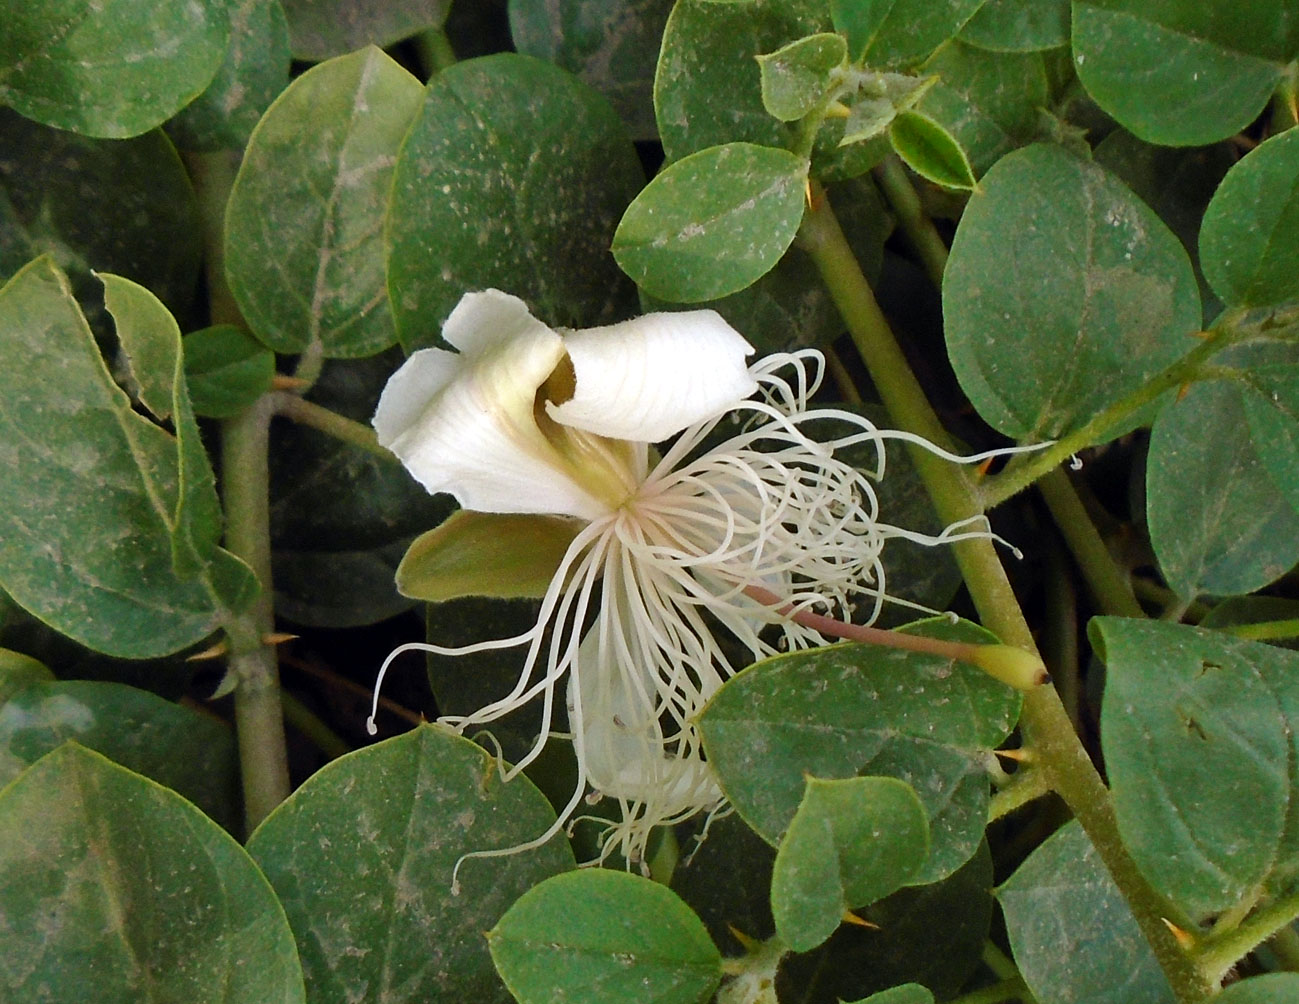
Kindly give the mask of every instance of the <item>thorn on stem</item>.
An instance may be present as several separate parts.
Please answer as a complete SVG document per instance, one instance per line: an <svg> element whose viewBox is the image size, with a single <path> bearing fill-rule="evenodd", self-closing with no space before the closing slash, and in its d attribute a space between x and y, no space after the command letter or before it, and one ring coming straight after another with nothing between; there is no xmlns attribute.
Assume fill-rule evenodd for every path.
<svg viewBox="0 0 1299 1004"><path fill-rule="evenodd" d="M211 646L201 651L186 657L185 662L196 662L210 660L219 658L227 654L229 648L227 640L224 639Z"/></svg>

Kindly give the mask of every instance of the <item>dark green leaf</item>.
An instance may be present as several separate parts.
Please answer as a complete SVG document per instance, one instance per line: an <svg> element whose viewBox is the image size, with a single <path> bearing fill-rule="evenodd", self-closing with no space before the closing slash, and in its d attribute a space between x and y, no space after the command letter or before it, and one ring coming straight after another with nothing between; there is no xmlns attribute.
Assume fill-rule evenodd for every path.
<svg viewBox="0 0 1299 1004"><path fill-rule="evenodd" d="M183 340L185 376L194 410L203 417L224 418L240 413L270 388L275 371L275 355L235 325L218 325L190 333Z"/></svg>
<svg viewBox="0 0 1299 1004"><path fill-rule="evenodd" d="M1290 0L1257 0L1244 4L1228 0L1166 0L1153 4L1146 0L1077 0L1073 5L1072 37L1075 66L1081 83L1096 102L1130 131L1148 142L1164 145L1201 145L1223 139L1241 130L1258 115L1281 77L1282 66L1299 51L1299 18L1295 18Z"/></svg>
<svg viewBox="0 0 1299 1004"><path fill-rule="evenodd" d="M1198 920L1231 907L1260 887L1283 892L1299 874L1299 769L1295 767L1299 721L1299 657L1292 651L1181 625L1099 617L1090 630L1108 669L1102 720L1102 740L1123 842L1152 885Z"/></svg>
<svg viewBox="0 0 1299 1004"><path fill-rule="evenodd" d="M794 41L772 53L758 56L763 103L769 114L782 121L793 121L803 117L824 100L834 85L834 71L845 64L847 48L842 36L832 33L821 33Z"/></svg>
<svg viewBox="0 0 1299 1004"><path fill-rule="evenodd" d="M411 609L415 602L399 594L394 581L398 565L407 545L403 539L390 544L357 550L296 551L280 548L274 552L275 609L277 614L298 625L331 628L357 627L381 622Z"/></svg>
<svg viewBox="0 0 1299 1004"><path fill-rule="evenodd" d="M254 335L278 352L295 353L319 343L327 357L367 357L395 343L396 333L386 293L382 228L396 153L421 101L419 82L382 52L371 47L317 66L297 79L271 106L253 134L231 194L226 216L226 271L230 286Z"/></svg>
<svg viewBox="0 0 1299 1004"><path fill-rule="evenodd" d="M912 111L903 111L892 120L888 134L892 147L909 167L925 178L944 187L967 191L976 188L976 180L968 158L958 142L943 126L926 115Z"/></svg>
<svg viewBox="0 0 1299 1004"><path fill-rule="evenodd" d="M1068 43L1070 35L1070 0L987 0L961 30L960 41L989 50L1003 52L1032 52L1062 46Z"/></svg>
<svg viewBox="0 0 1299 1004"><path fill-rule="evenodd" d="M918 108L945 127L965 152L976 175L984 173L1003 155L1032 137L1037 130L1039 109L1048 104L1048 89L1044 62L1040 54L1013 54L988 52L954 41L942 49L925 66L925 73L937 74L939 81L924 96Z"/></svg>
<svg viewBox="0 0 1299 1004"><path fill-rule="evenodd" d="M270 886L238 843L183 798L75 744L66 744L40 760L0 793L0 898L5 904L5 937L0 946L0 996L7 1000L95 1001L101 1004L138 1004L141 1000L259 1004L300 1004L305 1000L301 971L289 926Z"/></svg>
<svg viewBox="0 0 1299 1004"><path fill-rule="evenodd" d="M652 89L660 42L673 0L513 0L508 2L511 36L518 52L550 61L571 72L607 97L637 140L657 139L652 97Z"/></svg>
<svg viewBox="0 0 1299 1004"><path fill-rule="evenodd" d="M953 37L979 8L983 0L831 0L835 29L847 37L850 57L854 62L864 62L874 68L911 66L920 62L944 42Z"/></svg>
<svg viewBox="0 0 1299 1004"><path fill-rule="evenodd" d="M385 48L423 29L440 27L446 17L451 0L404 0L399 4L387 0L282 0L288 20L293 55L300 59L318 61L345 54L368 45Z"/></svg>
<svg viewBox="0 0 1299 1004"><path fill-rule="evenodd" d="M1206 210L1200 237L1200 254L1205 275L1217 295L1229 306L1266 306L1299 299L1299 130L1291 129L1262 143L1228 172Z"/></svg>
<svg viewBox="0 0 1299 1004"><path fill-rule="evenodd" d="M202 242L197 201L184 168L166 135L156 130L126 141L95 140L39 125L0 107L0 275L8 278L33 258L46 252L68 276L83 311L96 329L108 330L100 285L91 275L92 269L127 276L152 290L176 315L184 317L193 302L202 256Z"/></svg>
<svg viewBox="0 0 1299 1004"><path fill-rule="evenodd" d="M944 658L867 645L844 644L767 659L738 674L717 692L699 719L706 752L724 791L746 821L775 845L802 801L806 774L828 779L872 775L896 777L915 788L929 816L932 851L925 865L911 882L931 882L954 871L973 854L983 837L989 788L983 760L1013 729L1021 702L1018 694L973 667ZM932 621L918 626L926 633L985 642L991 636L972 625Z"/></svg>
<svg viewBox="0 0 1299 1004"><path fill-rule="evenodd" d="M643 173L625 129L605 99L565 71L529 57L506 53L460 63L436 76L398 159L388 223L389 289L403 346L408 349L437 341L441 324L466 290L496 287L524 298L545 323L577 327L613 322L634 311L633 291L607 252L618 218L642 184Z"/></svg>
<svg viewBox="0 0 1299 1004"><path fill-rule="evenodd" d="M531 889L514 904L487 935L493 959L515 998L524 1004L580 999L585 1004L620 1004L632 1000L685 1004L707 1001L721 979L721 958L699 919L666 887L624 872L591 869L556 876Z"/></svg>
<svg viewBox="0 0 1299 1004"><path fill-rule="evenodd" d="M1216 1004L1289 1004L1299 998L1299 974L1284 972L1266 974L1249 978L1228 986L1215 999Z"/></svg>
<svg viewBox="0 0 1299 1004"><path fill-rule="evenodd" d="M674 302L695 302L724 296L744 288L774 267L791 243L802 219L807 162L788 151L745 143L734 143L705 150L672 164L654 179L628 208L614 236L613 251L619 265L651 295Z"/></svg>
<svg viewBox="0 0 1299 1004"><path fill-rule="evenodd" d="M676 4L666 26L655 85L655 108L660 134L669 163L713 146L739 141L774 147L789 147L794 137L793 128L774 119L763 105L760 71L754 59L804 37L832 30L824 0L758 0L752 3L717 3L706 0L682 0ZM826 181L855 177L870 169L887 154L887 143L880 141L838 147L844 133L844 119L828 120L817 133L812 175Z"/></svg>
<svg viewBox="0 0 1299 1004"><path fill-rule="evenodd" d="M1270 401L1231 383L1215 381L1193 385L1183 399L1161 411L1152 429L1146 476L1146 506L1151 542L1166 581L1181 596L1190 598L1201 593L1247 594L1281 577L1299 558L1299 484L1294 483L1299 467L1293 452L1299 425ZM1251 417L1261 423L1258 436L1252 434ZM1271 465L1262 459L1265 449ZM1278 492L1278 479L1286 488Z"/></svg>
<svg viewBox="0 0 1299 1004"><path fill-rule="evenodd" d="M223 62L206 90L167 124L167 130L181 149L202 151L243 150L258 120L274 99L289 83L290 55L287 23L280 0L230 0L230 38Z"/></svg>
<svg viewBox="0 0 1299 1004"><path fill-rule="evenodd" d="M7 648L0 648L0 702L8 701L13 695L30 686L51 682L55 679L53 674L44 663L24 653Z"/></svg>
<svg viewBox="0 0 1299 1004"><path fill-rule="evenodd" d="M781 841L774 865L771 890L772 909L778 934L794 952L807 952L824 942L839 926L845 911L869 905L908 883L918 872L929 852L927 812L911 786L890 777L860 777L825 781L808 776L804 796Z"/></svg>
<svg viewBox="0 0 1299 1004"><path fill-rule="evenodd" d="M1193 343L1185 336L1199 329L1200 311L1193 271L1180 243L1145 205L1103 170L1056 147L1038 144L1006 155L988 172L966 210L955 237L942 284L948 352L961 385L982 417L1001 432L1020 439L1056 437L1080 425L1186 353ZM1147 413L1132 414L1111 435L1138 424Z"/></svg>
<svg viewBox="0 0 1299 1004"><path fill-rule="evenodd" d="M574 520L548 516L481 513L461 510L413 542L397 571L397 586L403 595L435 603L466 596L487 596L501 598L542 598L581 524Z"/></svg>
<svg viewBox="0 0 1299 1004"><path fill-rule="evenodd" d="M17 692L0 705L0 788L25 768L70 738L182 795L227 829L234 829L240 820L234 738L229 728L215 717L186 708L143 690L111 682L73 680L61 682L36 682Z"/></svg>
<svg viewBox="0 0 1299 1004"><path fill-rule="evenodd" d="M25 471L25 477L0 479L0 582L20 604L63 632L100 651L136 659L166 654L198 641L216 627L220 615L210 590L195 578L179 575L173 564L173 540L179 531L177 515L183 493L177 440L132 409L129 398L113 383L64 277L45 257L24 268L0 292L0 312L5 329L0 340L0 458L7 469Z"/></svg>
<svg viewBox="0 0 1299 1004"><path fill-rule="evenodd" d="M226 0L209 0L184 4L161 0L58 0L48 3L32 3L27 0L0 0L0 22L6 29L0 36L0 102L41 123L91 136L110 138L132 137L157 126L187 104L207 87L220 65L228 43Z"/></svg>
<svg viewBox="0 0 1299 1004"><path fill-rule="evenodd" d="M495 975L483 934L518 896L544 878L573 867L573 857L562 835L527 851L519 846L542 835L556 818L548 802L524 776L503 783L497 762L480 748L438 726L425 726L333 761L307 781L256 830L247 845L281 898L296 938L312 1000L425 1000L505 1002L510 999ZM465 859L464 855L515 847L518 851L497 857ZM458 888L453 888L453 869L459 860Z"/></svg>
<svg viewBox="0 0 1299 1004"><path fill-rule="evenodd" d="M1177 1000L1121 894L1080 825L1073 820L1037 848L996 893L1004 911L1012 951L1023 978L1039 1001L1068 1001L1072 1004L1109 1004L1139 1001L1143 1004L1174 1004Z"/></svg>

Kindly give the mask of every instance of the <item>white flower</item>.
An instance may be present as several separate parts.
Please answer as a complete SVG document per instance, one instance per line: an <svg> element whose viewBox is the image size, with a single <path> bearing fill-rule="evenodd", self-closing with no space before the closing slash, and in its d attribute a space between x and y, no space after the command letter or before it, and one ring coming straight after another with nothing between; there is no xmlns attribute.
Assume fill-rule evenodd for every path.
<svg viewBox="0 0 1299 1004"><path fill-rule="evenodd" d="M905 433L885 432L850 411L808 408L822 378L823 358L813 350L773 355L748 367L749 344L713 311L653 314L603 328L558 333L533 318L519 299L493 290L465 295L444 325L443 336L459 353L430 348L415 353L390 380L373 419L379 438L430 492L451 492L464 508L485 512L559 514L585 521L551 580L534 627L520 636L454 649L421 644L402 646L385 661L379 681L395 656L412 648L447 654L527 645L522 671L513 691L469 716L445 720L460 729L487 724L536 698L542 699L542 735L506 778L538 756L551 730L556 696L565 695L579 771L578 787L553 828L522 847L538 846L572 819L587 788L621 802L622 820L611 827L604 848L640 858L651 828L718 807L724 801L703 757L695 719L707 700L737 668L716 634L719 625L753 659L825 643L820 634L791 620L788 611L813 609L848 620L854 599L866 598L871 620L887 598L880 551L891 537L935 543L988 534L985 524L953 526L935 539L880 522L872 479L882 476L886 438L928 443ZM852 468L834 454L859 442L874 445L877 464L871 473ZM805 427L837 423L843 434L817 442ZM745 592L755 587L782 598L783 614ZM722 422L734 425L734 434L716 445L706 445ZM649 445L679 434L652 465Z"/></svg>

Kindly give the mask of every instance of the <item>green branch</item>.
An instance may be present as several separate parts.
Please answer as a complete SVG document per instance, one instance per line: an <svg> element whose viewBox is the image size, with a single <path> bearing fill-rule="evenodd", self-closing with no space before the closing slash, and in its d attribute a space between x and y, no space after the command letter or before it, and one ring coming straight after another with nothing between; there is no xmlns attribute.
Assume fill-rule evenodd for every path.
<svg viewBox="0 0 1299 1004"><path fill-rule="evenodd" d="M1238 961L1299 918L1299 893L1280 898L1260 909L1237 927L1218 936L1204 939L1194 950L1195 961L1207 978L1216 984Z"/></svg>
<svg viewBox="0 0 1299 1004"><path fill-rule="evenodd" d="M908 176L905 168L897 156L889 155L873 172L905 235L915 250L932 282L941 290L948 250L929 217L925 214L919 197Z"/></svg>
<svg viewBox="0 0 1299 1004"><path fill-rule="evenodd" d="M1105 441L1114 429L1122 427L1132 415L1169 391L1195 381L1200 377L1203 364L1214 355L1245 337L1246 333L1226 324L1215 328L1204 340L1181 359L1147 381L1144 385L1103 410L1082 426L1041 450L1024 456L1022 462L1012 462L1001 474L985 479L980 495L986 508L994 508L1033 484L1083 449Z"/></svg>
<svg viewBox="0 0 1299 1004"><path fill-rule="evenodd" d="M277 392L271 395L275 413L322 432L388 461L397 462L395 455L378 443L376 433L372 428L302 398L296 394L285 392Z"/></svg>
<svg viewBox="0 0 1299 1004"><path fill-rule="evenodd" d="M1078 738L1056 691L1048 685L1027 692L1020 723L1038 764L1081 823L1122 893L1181 1002L1199 1001L1215 989L1188 959L1162 921L1172 910L1145 880L1121 842L1108 792ZM800 242L813 259L890 414L900 426L948 449L952 441L930 406L869 287L820 186L813 185L812 204L800 231ZM1006 643L1035 651L1033 637L991 541L970 539L954 545L954 552L982 622ZM966 473L920 449L912 450L916 465L942 521L951 523L981 515L981 500Z"/></svg>

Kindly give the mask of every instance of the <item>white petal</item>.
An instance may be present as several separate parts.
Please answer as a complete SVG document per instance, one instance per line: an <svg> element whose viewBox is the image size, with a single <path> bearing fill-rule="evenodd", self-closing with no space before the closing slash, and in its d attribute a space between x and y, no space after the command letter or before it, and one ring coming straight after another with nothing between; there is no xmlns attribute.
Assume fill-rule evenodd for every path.
<svg viewBox="0 0 1299 1004"><path fill-rule="evenodd" d="M574 398L559 405L546 404L548 412L557 422L609 437L655 443L691 425L723 412L758 390L744 360L754 349L713 310L648 314L622 323L565 334L565 343L577 377Z"/></svg>
<svg viewBox="0 0 1299 1004"><path fill-rule="evenodd" d="M430 348L417 351L391 376L382 393L372 423L381 445L390 448L396 438L418 420L430 403L461 370L464 362L462 356L440 349Z"/></svg>
<svg viewBox="0 0 1299 1004"><path fill-rule="evenodd" d="M503 342L537 335L552 330L532 316L523 300L495 289L465 294L443 324L442 335L447 342L469 355L475 355Z"/></svg>
<svg viewBox="0 0 1299 1004"><path fill-rule="evenodd" d="M429 492L451 492L464 508L483 512L560 514L592 519L609 512L609 504L596 498L573 479L570 467L540 432L533 411L536 392L565 354L560 337L540 323L514 328L505 339L496 329L483 336L458 322L455 335L471 351L459 358L439 350L424 350L412 356L391 380L374 419L382 441ZM457 312L469 302L460 322L472 315L489 323L501 302L481 293L464 298ZM424 377L437 387L430 394L422 384Z"/></svg>

